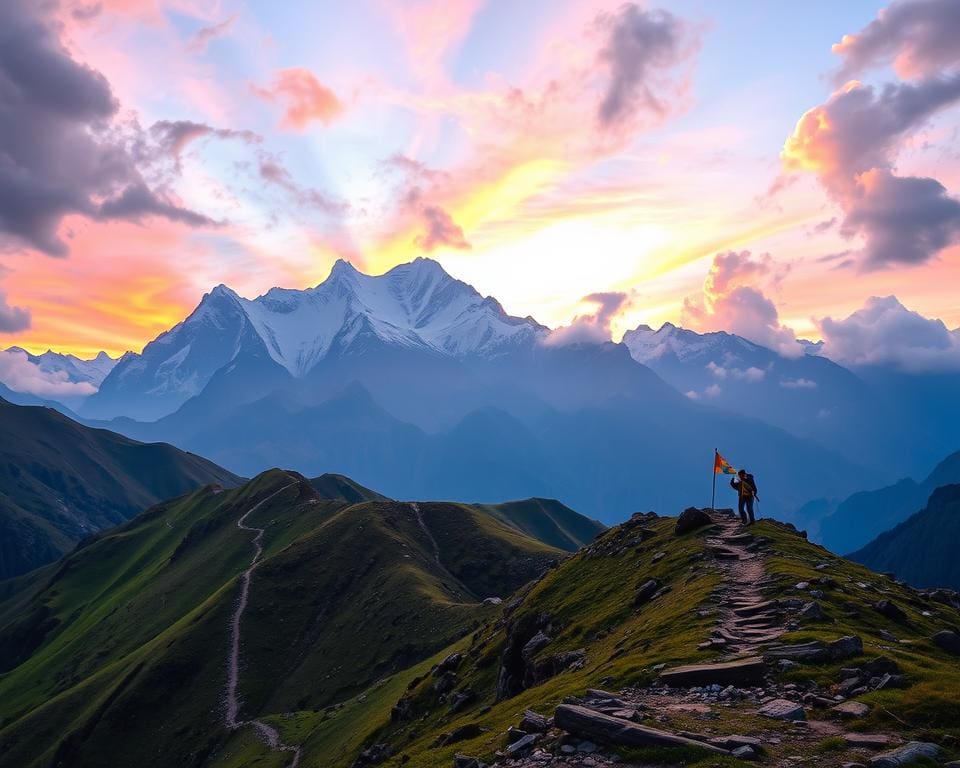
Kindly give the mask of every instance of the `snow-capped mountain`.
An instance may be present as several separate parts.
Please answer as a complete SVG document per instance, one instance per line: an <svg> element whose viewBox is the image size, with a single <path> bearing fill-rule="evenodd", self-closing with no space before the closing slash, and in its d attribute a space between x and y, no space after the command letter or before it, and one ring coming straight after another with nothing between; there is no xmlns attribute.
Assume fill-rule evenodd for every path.
<svg viewBox="0 0 960 768"><path fill-rule="evenodd" d="M489 359L535 343L549 331L531 319L509 316L495 299L481 296L472 286L452 278L436 261L420 258L378 276L364 275L343 259L336 262L329 277L316 287L304 290L275 288L255 299L246 299L222 284L211 290L188 318L146 346L141 354L127 353L83 411L94 418L121 415L152 419L171 413L188 399L201 392L215 373L245 354L264 355L292 378L302 378L328 357L362 353L372 345L383 345L457 359L474 356Z"/></svg>
<svg viewBox="0 0 960 768"><path fill-rule="evenodd" d="M110 357L106 352L101 351L93 359L84 359L71 354L60 353L49 350L39 355L34 355L19 347L8 347L7 352L19 352L26 356L27 361L37 367L39 371L45 374L62 374L61 378L73 383L81 383L86 382L98 387L116 364L119 360Z"/></svg>
<svg viewBox="0 0 960 768"><path fill-rule="evenodd" d="M667 323L655 330L643 324L622 337L633 358L656 371L666 381L692 399L763 420L840 452L857 461L880 462L893 451L915 457L916 466L925 466L941 446L889 401L883 392L849 370L820 355L818 345L806 342L804 355L789 358L739 336L724 332L699 333Z"/></svg>

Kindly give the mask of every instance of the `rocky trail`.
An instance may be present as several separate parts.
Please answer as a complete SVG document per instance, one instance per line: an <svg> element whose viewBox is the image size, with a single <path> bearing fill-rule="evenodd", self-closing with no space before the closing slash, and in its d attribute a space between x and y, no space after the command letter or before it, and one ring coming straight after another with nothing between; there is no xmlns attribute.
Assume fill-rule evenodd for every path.
<svg viewBox="0 0 960 768"><path fill-rule="evenodd" d="M910 683L895 661L885 657L865 658L862 640L854 636L792 644L777 643L786 631L798 628L803 616L814 616L818 591L803 583L793 588L804 596L770 599L763 591L774 584L764 565L769 542L742 525L731 512L690 508L676 525L678 536L701 528L706 562L723 576L722 583L699 609L700 615L718 617L710 638L697 647L719 653L714 661L671 667L661 664L653 668L658 677L648 685L613 691L587 689L582 696L567 696L550 717L528 711L506 735L505 748L497 753L495 764L512 768L592 768L611 765L640 768L621 756L622 749L677 747L780 766L842 765L846 768L890 768L943 755L940 745L909 741L896 733L866 733L855 724L872 709L856 697L884 687L904 687ZM802 668L805 663L846 661L835 684L819 684L810 678L797 683L783 673ZM456 755L453 768L484 768L484 763L474 756Z"/></svg>
<svg viewBox="0 0 960 768"><path fill-rule="evenodd" d="M702 647L719 649L731 654L753 653L761 646L777 639L785 630L778 602L764 597L763 590L769 583L759 542L737 518L729 514L713 510L709 514L717 531L706 538L706 549L714 558L723 576L723 583L717 595L718 625L713 636Z"/></svg>
<svg viewBox="0 0 960 768"><path fill-rule="evenodd" d="M266 529L245 524L247 519L269 501L297 483L292 482L269 495L251 507L236 522L238 528L255 534L252 540L254 554L247 568L241 576L241 589L239 598L230 622L230 643L227 666L228 672L225 698L226 704L225 726L230 730L235 730L248 725L253 728L258 738L272 750L277 751L290 752L293 756L288 768L298 768L301 757L301 747L283 743L277 730L268 724L256 719L244 720L239 719L240 699L237 691L239 682L242 617L248 603L253 573L261 558L263 551L262 542Z"/></svg>

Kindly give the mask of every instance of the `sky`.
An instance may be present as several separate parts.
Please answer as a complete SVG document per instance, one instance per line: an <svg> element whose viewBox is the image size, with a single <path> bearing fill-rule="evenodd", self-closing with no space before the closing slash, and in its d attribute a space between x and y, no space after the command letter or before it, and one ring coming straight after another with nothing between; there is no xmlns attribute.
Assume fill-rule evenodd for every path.
<svg viewBox="0 0 960 768"><path fill-rule="evenodd" d="M0 345L85 354L138 350L188 314L207 290L222 282L251 298L275 286L303 288L321 283L339 257L372 274L425 255L520 316L532 315L551 327L585 323L616 340L629 328L673 322L700 330L731 330L793 355L797 336L849 345L887 328L955 329L960 323L960 3L955 0L763 2L724 0L647 3L545 0L357 0L351 3L212 0L7 0L0 9Z"/></svg>

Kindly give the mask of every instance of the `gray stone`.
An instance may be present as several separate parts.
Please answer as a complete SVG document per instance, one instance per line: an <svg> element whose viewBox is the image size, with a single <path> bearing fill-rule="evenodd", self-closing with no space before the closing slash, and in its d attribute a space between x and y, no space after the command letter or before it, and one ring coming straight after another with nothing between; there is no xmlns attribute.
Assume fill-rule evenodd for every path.
<svg viewBox="0 0 960 768"><path fill-rule="evenodd" d="M480 725L476 723L467 723L452 730L451 732L442 734L434 741L434 746L445 746L469 739L474 738L482 733L482 729Z"/></svg>
<svg viewBox="0 0 960 768"><path fill-rule="evenodd" d="M762 749L762 744L760 740L754 737L738 735L730 735L704 739L714 746L733 751L740 747L747 746L759 753Z"/></svg>
<svg viewBox="0 0 960 768"><path fill-rule="evenodd" d="M731 753L731 754L739 759L748 760L756 760L758 757L757 753L751 746L746 745L735 748Z"/></svg>
<svg viewBox="0 0 960 768"><path fill-rule="evenodd" d="M956 655L960 655L960 635L953 631L948 630L944 630L935 634L932 639L935 644L949 653Z"/></svg>
<svg viewBox="0 0 960 768"><path fill-rule="evenodd" d="M802 705L795 702L784 699L774 699L760 707L756 714L774 719L791 720L805 720L805 714Z"/></svg>
<svg viewBox="0 0 960 768"><path fill-rule="evenodd" d="M936 744L921 742L910 742L903 746L878 755L870 759L869 764L870 768L896 768L910 764L921 758L935 759L940 754L940 749Z"/></svg>
<svg viewBox="0 0 960 768"><path fill-rule="evenodd" d="M804 621L817 622L824 621L828 619L821 606L818 602L812 601L803 606L798 616L799 619Z"/></svg>
<svg viewBox="0 0 960 768"><path fill-rule="evenodd" d="M706 511L691 506L682 512L677 521L675 528L675 535L683 535L699 528L712 524L712 520Z"/></svg>
<svg viewBox="0 0 960 768"><path fill-rule="evenodd" d="M647 727L578 706L562 704L557 707L554 718L555 726L579 737L592 739L604 743L621 746L643 747L648 746L696 746L720 754L729 754L726 750L669 733Z"/></svg>
<svg viewBox="0 0 960 768"><path fill-rule="evenodd" d="M902 624L907 623L908 619L907 615L904 610L890 600L883 599L874 604L874 609L882 615L891 620Z"/></svg>
<svg viewBox="0 0 960 768"><path fill-rule="evenodd" d="M827 649L830 656L833 660L840 660L861 655L863 652L863 644L861 639L857 636L845 636L828 643Z"/></svg>
<svg viewBox="0 0 960 768"><path fill-rule="evenodd" d="M879 749L890 746L892 740L890 736L883 734L851 733L846 733L843 737L846 744L854 748Z"/></svg>
<svg viewBox="0 0 960 768"><path fill-rule="evenodd" d="M504 751L507 756L512 758L520 756L530 750L537 742L540 738L540 734L527 734L507 746Z"/></svg>
<svg viewBox="0 0 960 768"><path fill-rule="evenodd" d="M749 657L734 661L715 664L704 664L686 665L669 669L661 673L660 678L661 682L674 687L684 687L710 685L756 685L763 682L766 669L763 657Z"/></svg>
<svg viewBox="0 0 960 768"><path fill-rule="evenodd" d="M547 731L550 724L548 718L530 710L525 710L519 724L519 728L527 733L543 733Z"/></svg>
<svg viewBox="0 0 960 768"><path fill-rule="evenodd" d="M650 579L641 584L634 597L634 604L638 606L645 604L656 594L660 587L660 582L654 579Z"/></svg>
<svg viewBox="0 0 960 768"><path fill-rule="evenodd" d="M843 718L859 718L864 717L868 714L870 710L869 706L864 703L856 701L847 701L832 707L832 711Z"/></svg>
<svg viewBox="0 0 960 768"><path fill-rule="evenodd" d="M485 768L485 764L483 763L476 757L460 754L455 754L453 762L453 768Z"/></svg>
<svg viewBox="0 0 960 768"><path fill-rule="evenodd" d="M775 646L765 650L765 657L775 659L786 659L801 662L817 662L826 660L829 656L826 644L818 640L803 643Z"/></svg>
<svg viewBox="0 0 960 768"><path fill-rule="evenodd" d="M551 638L542 631L532 637L523 647L521 651L521 656L524 661L528 661L541 649L551 642Z"/></svg>

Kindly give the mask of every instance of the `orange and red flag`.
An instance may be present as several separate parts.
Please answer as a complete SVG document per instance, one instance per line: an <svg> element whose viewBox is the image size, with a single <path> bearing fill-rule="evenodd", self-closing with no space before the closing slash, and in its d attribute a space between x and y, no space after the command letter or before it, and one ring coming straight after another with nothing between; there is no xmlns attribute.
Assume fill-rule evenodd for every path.
<svg viewBox="0 0 960 768"><path fill-rule="evenodd" d="M733 475L737 474L737 470L725 459L720 455L718 451L715 451L714 474L722 474Z"/></svg>

